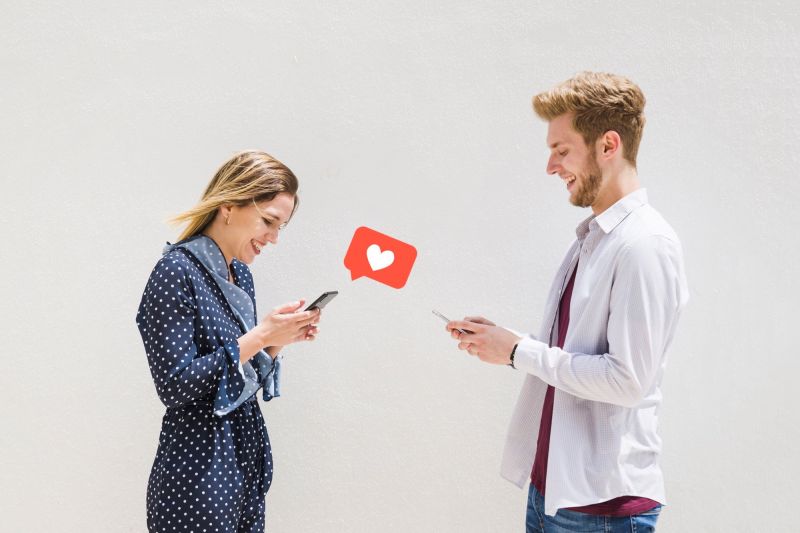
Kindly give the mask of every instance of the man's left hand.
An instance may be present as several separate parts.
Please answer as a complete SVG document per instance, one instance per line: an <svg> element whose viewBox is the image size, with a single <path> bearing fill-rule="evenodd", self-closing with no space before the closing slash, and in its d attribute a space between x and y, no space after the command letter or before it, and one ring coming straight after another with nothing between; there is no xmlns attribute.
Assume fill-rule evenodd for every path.
<svg viewBox="0 0 800 533"><path fill-rule="evenodd" d="M482 361L492 364L508 365L510 361L510 355L514 347L522 338L511 332L499 326L482 324L465 320L463 321L452 321L447 324L446 328L454 339L459 340L458 348L478 357ZM459 329L466 332L460 334Z"/></svg>

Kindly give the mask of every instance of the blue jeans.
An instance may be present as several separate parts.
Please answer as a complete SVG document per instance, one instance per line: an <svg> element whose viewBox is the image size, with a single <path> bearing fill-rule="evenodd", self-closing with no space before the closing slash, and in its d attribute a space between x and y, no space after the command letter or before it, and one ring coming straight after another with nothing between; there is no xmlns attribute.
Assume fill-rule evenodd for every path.
<svg viewBox="0 0 800 533"><path fill-rule="evenodd" d="M526 520L526 533L570 533L574 532L589 533L654 533L661 506L637 515L618 517L594 515L572 511L560 508L555 516L546 516L544 509L544 498L532 483L529 490Z"/></svg>

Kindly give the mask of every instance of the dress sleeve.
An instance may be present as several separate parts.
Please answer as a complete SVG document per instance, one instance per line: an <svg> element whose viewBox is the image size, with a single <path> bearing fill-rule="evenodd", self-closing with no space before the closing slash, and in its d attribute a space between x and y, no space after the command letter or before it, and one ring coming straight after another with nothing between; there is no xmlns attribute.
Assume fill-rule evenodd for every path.
<svg viewBox="0 0 800 533"><path fill-rule="evenodd" d="M255 356L250 361L258 376L259 385L263 388L263 400L268 401L281 395L280 390L280 384L281 368L283 355L279 354L274 360L270 355L265 352L260 352Z"/></svg>
<svg viewBox="0 0 800 533"><path fill-rule="evenodd" d="M178 260L165 255L158 263L151 274L144 292L137 315L137 325L143 341L153 379L159 398L166 407L175 407L214 396L214 411L218 412L239 399L245 391L245 381L239 367L239 341L233 340L209 353L200 353L195 342L195 322L197 310L196 301L186 264Z"/></svg>

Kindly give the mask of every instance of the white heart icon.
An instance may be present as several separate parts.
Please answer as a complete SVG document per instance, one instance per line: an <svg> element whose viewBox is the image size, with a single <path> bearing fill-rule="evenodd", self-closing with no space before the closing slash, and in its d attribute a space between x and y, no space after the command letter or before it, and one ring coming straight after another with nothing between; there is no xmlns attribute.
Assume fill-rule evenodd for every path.
<svg viewBox="0 0 800 533"><path fill-rule="evenodd" d="M394 254L391 250L382 251L378 245L374 244L367 247L367 258L370 266L373 271L377 271L389 267L394 261Z"/></svg>

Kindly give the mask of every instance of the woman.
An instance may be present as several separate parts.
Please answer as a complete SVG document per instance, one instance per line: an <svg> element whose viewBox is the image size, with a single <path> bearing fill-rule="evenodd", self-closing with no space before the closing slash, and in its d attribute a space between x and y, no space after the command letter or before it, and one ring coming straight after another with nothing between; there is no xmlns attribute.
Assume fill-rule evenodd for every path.
<svg viewBox="0 0 800 533"><path fill-rule="evenodd" d="M247 151L236 154L218 170L197 206L175 218L188 224L177 244L167 246L151 274L136 315L157 393L167 408L147 491L147 521L150 532L217 532L234 533L264 531L265 495L271 482L273 468L268 435L255 394L262 387L264 401L279 395L280 348L295 342L315 339L320 311L301 311L303 300L279 306L257 323L253 279L248 267L268 243L277 244L279 232L291 218L298 204L298 180L288 168L264 152Z"/></svg>

